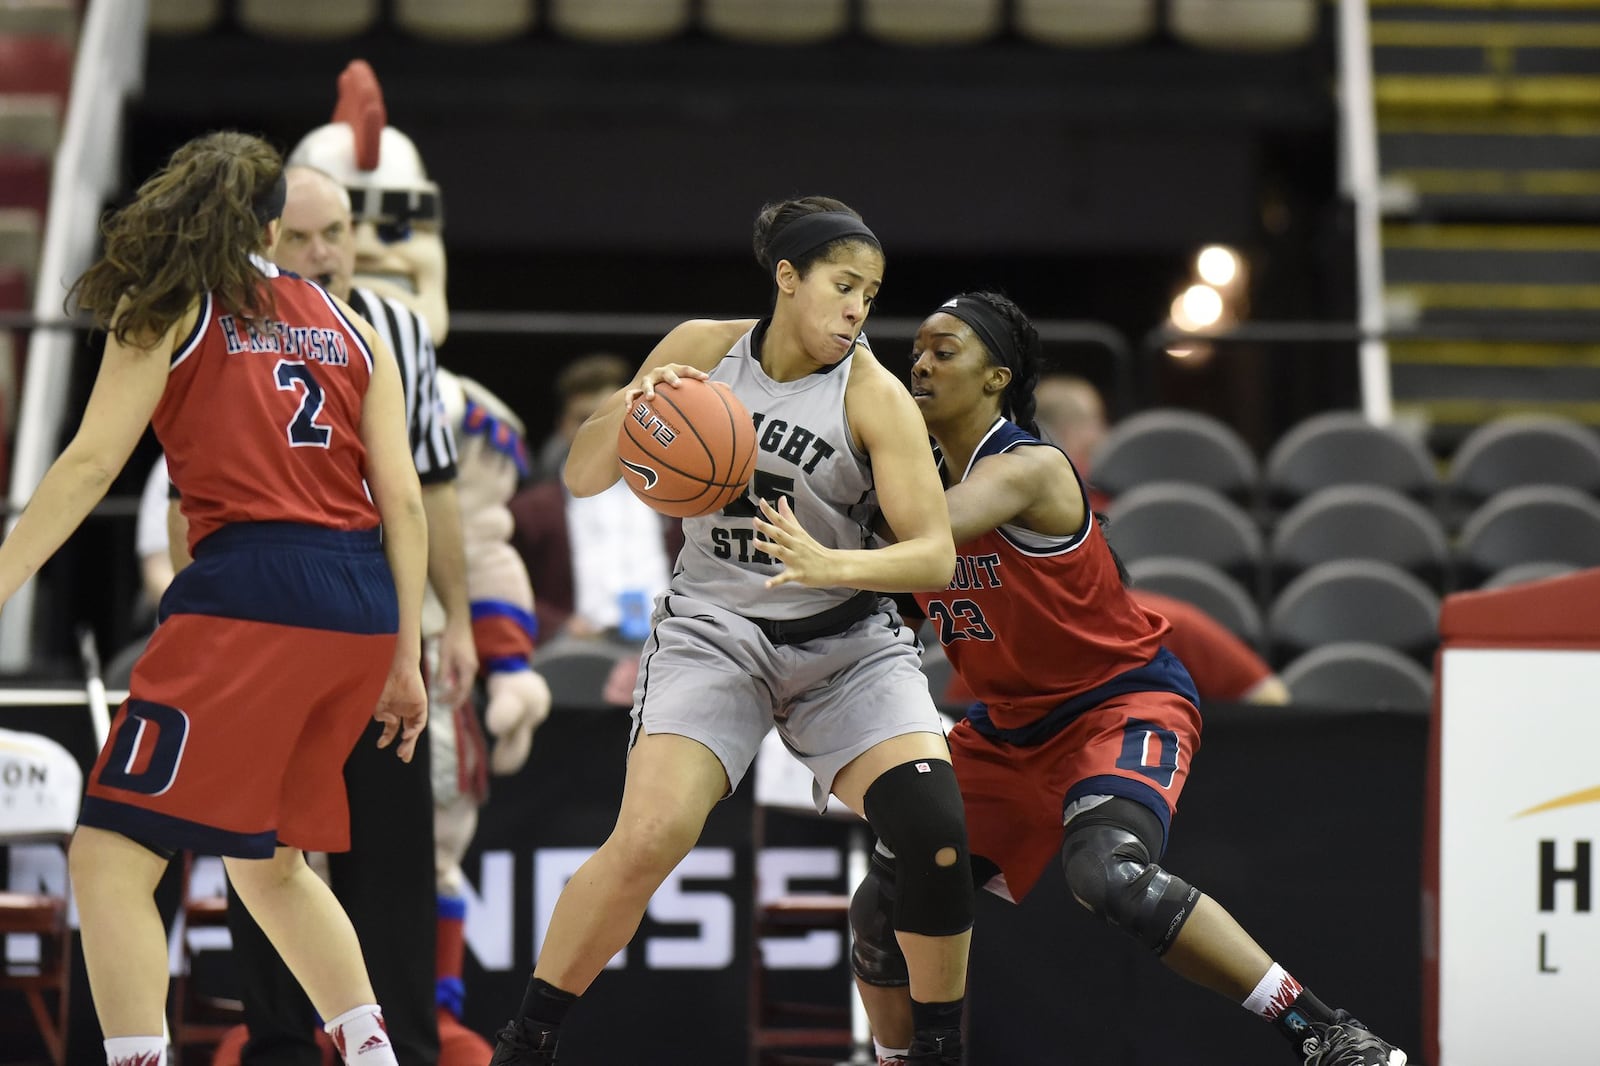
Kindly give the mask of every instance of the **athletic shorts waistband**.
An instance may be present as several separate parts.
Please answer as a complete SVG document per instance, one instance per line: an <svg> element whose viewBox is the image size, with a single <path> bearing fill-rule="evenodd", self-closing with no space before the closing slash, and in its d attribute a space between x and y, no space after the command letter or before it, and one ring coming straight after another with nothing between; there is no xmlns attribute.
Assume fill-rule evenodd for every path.
<svg viewBox="0 0 1600 1066"><path fill-rule="evenodd" d="M365 554L382 549L381 527L356 530L347 530L290 522L240 522L223 525L195 545L195 557L214 552L261 546L282 546L348 554Z"/></svg>

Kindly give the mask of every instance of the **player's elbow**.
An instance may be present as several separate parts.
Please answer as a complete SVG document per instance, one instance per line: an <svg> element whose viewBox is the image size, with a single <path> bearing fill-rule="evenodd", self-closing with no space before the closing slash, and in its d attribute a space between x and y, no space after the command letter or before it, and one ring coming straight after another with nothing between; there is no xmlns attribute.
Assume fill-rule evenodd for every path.
<svg viewBox="0 0 1600 1066"><path fill-rule="evenodd" d="M621 475L616 459L611 459L608 463L589 459L570 452L563 467L562 480L569 492L575 497L588 497L598 495L613 485Z"/></svg>

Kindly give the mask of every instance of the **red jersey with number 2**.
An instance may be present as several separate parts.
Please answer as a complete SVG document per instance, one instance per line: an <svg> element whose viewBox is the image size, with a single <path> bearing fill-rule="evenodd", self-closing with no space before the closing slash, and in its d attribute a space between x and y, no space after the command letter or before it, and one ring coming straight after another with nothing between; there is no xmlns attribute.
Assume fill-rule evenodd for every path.
<svg viewBox="0 0 1600 1066"><path fill-rule="evenodd" d="M1139 606L1124 589L1109 547L1091 514L1086 513L1082 527L1069 538L1047 537L1011 526L992 530L957 546L957 563L952 582L945 591L916 594L951 663L997 729L1016 729L1033 723L1062 704L1154 659L1170 626L1162 616ZM968 470L987 456L1042 443L1008 421L998 420L977 448Z"/></svg>
<svg viewBox="0 0 1600 1066"><path fill-rule="evenodd" d="M189 549L222 525L238 522L289 522L342 530L373 528L380 522L364 483L365 451L360 432L363 401L373 370L373 354L357 329L320 286L265 264L263 283L270 286L277 306L271 330L254 333L210 295L203 297L194 332L173 351L169 381L152 419L187 521Z"/></svg>

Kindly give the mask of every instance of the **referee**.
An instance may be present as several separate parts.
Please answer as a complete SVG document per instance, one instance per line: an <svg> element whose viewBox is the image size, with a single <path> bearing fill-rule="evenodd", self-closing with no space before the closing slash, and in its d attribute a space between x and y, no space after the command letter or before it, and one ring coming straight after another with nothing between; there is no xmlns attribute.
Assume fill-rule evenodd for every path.
<svg viewBox="0 0 1600 1066"><path fill-rule="evenodd" d="M409 765L376 746L377 723L351 753L345 768L351 827L351 850L328 856L331 885L354 924L400 1066L435 1066L440 1052L435 1000L436 911L432 796L427 742L419 743ZM427 514L429 583L445 611L437 671L428 677L431 706L456 706L473 682L477 669L466 586L461 522L455 487L456 455L452 433L442 417L436 386L437 357L425 322L399 302L352 285L356 244L348 192L328 175L308 166L286 168L287 198L273 260L281 268L315 280L367 318L396 356L402 372L408 429ZM228 916L249 1038L241 1054L242 1066L321 1066L316 1015L297 982L230 888ZM437 631L424 616L424 635Z"/></svg>

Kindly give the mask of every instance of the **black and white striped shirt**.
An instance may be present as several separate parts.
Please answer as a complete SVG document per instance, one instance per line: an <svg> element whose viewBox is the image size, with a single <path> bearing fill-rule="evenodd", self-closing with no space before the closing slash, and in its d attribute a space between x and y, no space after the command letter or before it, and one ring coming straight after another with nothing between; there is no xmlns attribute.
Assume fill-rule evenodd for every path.
<svg viewBox="0 0 1600 1066"><path fill-rule="evenodd" d="M451 429L445 418L437 384L437 357L426 322L398 300L381 296L369 289L354 287L348 301L355 311L370 323L382 339L395 354L401 373L409 438L419 479L423 485L454 480L457 472L457 453Z"/></svg>

